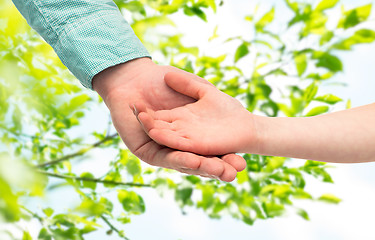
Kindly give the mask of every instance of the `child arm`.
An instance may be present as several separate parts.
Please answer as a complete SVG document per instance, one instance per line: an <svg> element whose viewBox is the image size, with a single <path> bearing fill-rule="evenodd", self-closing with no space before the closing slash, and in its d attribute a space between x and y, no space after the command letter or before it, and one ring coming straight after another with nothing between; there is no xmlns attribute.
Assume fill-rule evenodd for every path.
<svg viewBox="0 0 375 240"><path fill-rule="evenodd" d="M279 117L273 118L256 116L256 121L258 125L259 147L258 154L299 158L315 160L327 162L346 163L354 163L375 161L375 103L369 105L313 117L295 118L287 118Z"/></svg>
<svg viewBox="0 0 375 240"><path fill-rule="evenodd" d="M194 103L170 110L154 111L146 109L140 102L135 105L138 112L137 117L150 137L161 144L173 148L205 155L218 155L233 152L237 152L299 158L330 162L350 163L375 161L375 103L369 105L333 113L311 117L292 118L282 117L268 117L256 116L249 112L235 99L221 92L208 83L193 81L186 77L175 73L169 73L165 78L167 85L176 91L196 99Z"/></svg>

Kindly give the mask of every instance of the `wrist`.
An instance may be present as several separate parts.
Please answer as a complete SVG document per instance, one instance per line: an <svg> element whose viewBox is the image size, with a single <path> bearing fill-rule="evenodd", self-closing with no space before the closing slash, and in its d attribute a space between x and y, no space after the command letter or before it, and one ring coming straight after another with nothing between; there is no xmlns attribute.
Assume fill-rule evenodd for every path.
<svg viewBox="0 0 375 240"><path fill-rule="evenodd" d="M110 96L110 95L114 93L119 87L129 83L137 79L137 76L146 68L156 65L151 59L147 57L142 57L144 58L139 58L123 63L116 65L106 69L95 75L92 81L93 88L102 98L106 103Z"/></svg>
<svg viewBox="0 0 375 240"><path fill-rule="evenodd" d="M264 146L266 141L267 127L267 117L264 117L252 114L251 112L248 112L248 117L247 115L248 122L245 133L246 137L244 149L243 153L258 154L262 154L264 150Z"/></svg>

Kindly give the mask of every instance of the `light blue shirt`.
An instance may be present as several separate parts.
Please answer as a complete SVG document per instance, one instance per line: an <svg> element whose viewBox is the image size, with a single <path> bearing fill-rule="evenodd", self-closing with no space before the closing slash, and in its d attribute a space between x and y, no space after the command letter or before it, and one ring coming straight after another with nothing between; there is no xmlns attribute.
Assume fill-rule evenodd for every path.
<svg viewBox="0 0 375 240"><path fill-rule="evenodd" d="M92 89L92 79L96 74L109 67L141 57L150 57L149 53L139 40L121 14L115 3L111 0L13 0L13 2L32 28L34 28L55 51L65 66L79 79L83 86Z"/></svg>

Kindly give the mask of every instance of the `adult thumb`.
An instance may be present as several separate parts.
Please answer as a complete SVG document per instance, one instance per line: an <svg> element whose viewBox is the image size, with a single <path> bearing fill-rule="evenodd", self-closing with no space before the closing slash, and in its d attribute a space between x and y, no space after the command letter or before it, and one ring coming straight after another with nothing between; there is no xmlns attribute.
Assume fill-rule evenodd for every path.
<svg viewBox="0 0 375 240"><path fill-rule="evenodd" d="M201 99L209 89L212 86L203 82L193 79L187 75L182 73L174 72L168 72L164 77L164 79L167 85L174 90L184 95L188 96L197 100Z"/></svg>

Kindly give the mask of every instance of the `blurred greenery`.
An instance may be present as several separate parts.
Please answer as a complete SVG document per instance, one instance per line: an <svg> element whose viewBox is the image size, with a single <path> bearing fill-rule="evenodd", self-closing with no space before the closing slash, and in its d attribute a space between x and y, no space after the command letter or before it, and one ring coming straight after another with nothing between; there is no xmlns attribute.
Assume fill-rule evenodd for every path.
<svg viewBox="0 0 375 240"><path fill-rule="evenodd" d="M0 0L0 221L18 226L18 230L5 232L10 239L33 239L27 229L20 226L20 221L38 220L40 224L38 239L85 239L85 235L101 229L125 239L132 238L125 233L122 226L131 222L132 216L142 214L146 211L146 204L139 192L139 188L151 188L160 193L170 192L174 194L176 203L184 210L190 207L201 209L211 218L221 218L225 214L251 225L258 219L267 219L280 216L289 209L293 209L304 219L309 220L308 212L295 206L293 200L298 199L315 200L337 204L341 199L327 193L315 197L305 190L307 174L322 182L334 183L324 163L311 161L295 166L286 158L246 154L247 168L241 172L233 183L227 183L178 174L170 170L146 167L122 145L117 135L109 132L107 126L99 126L95 132L88 131L82 123L90 108L94 111L103 103L96 95L84 90L61 63L50 47L30 28L9 0ZM249 111L268 116L286 116L291 117L312 116L328 112L343 99L332 94L318 95L321 83L326 83L345 68L337 54L340 51L350 51L355 45L371 43L375 40L375 32L361 25L368 20L372 7L371 3L351 9L341 6L341 17L335 24L329 24L329 11L340 12L338 0L304 1L284 1L290 10L285 22L273 22L278 9L274 6L264 13L257 8L245 18L251 32L251 38L240 36L223 39L219 34L220 26L216 27L209 41L222 41L223 50L228 52L210 56L203 55L200 48L183 44L183 38L172 18L176 15L184 15L185 19L196 18L206 21L226 2L211 0L149 0L135 1L115 0L116 4L129 16L133 29L153 54L159 54L158 62L172 65L199 75L214 83L219 89L241 100ZM77 171L77 158L87 155L95 149L117 151L117 156L108 162L108 171L101 177L94 173ZM48 202L41 201L53 191L63 191L67 187L73 189L80 200L76 205L59 212L51 208ZM175 29L167 34L159 29L162 24ZM107 192L117 192L117 199L109 198ZM272 26L284 26L286 30L281 33ZM250 70L239 66L244 62L252 62L247 65ZM122 212L112 211L116 206L121 206ZM29 201L38 201L37 207L33 206ZM83 132L79 138L73 132ZM276 79L278 84L269 84Z"/></svg>

